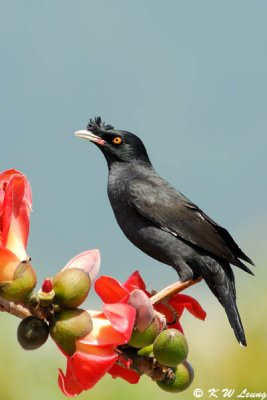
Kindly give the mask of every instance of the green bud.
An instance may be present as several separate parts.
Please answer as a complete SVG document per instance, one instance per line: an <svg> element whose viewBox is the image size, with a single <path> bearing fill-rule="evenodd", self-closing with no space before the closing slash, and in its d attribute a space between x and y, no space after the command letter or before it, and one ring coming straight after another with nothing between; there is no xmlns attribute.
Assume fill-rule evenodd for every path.
<svg viewBox="0 0 267 400"><path fill-rule="evenodd" d="M85 311L81 309L72 309L70 310L64 310L55 315L56 316L51 320L49 330L50 330L50 334L53 339L59 346L65 352L69 355L72 355L75 351L75 341L87 335L92 329L92 320L89 314Z"/></svg>
<svg viewBox="0 0 267 400"><path fill-rule="evenodd" d="M27 299L33 290L36 285L36 274L29 261L22 261L18 266L15 271L14 275L14 279L12 281L2 282L0 285L0 296L6 300L11 301L17 303L23 303L27 301Z"/></svg>
<svg viewBox="0 0 267 400"><path fill-rule="evenodd" d="M17 335L18 342L19 342L23 349L28 350L32 350L36 349L40 347L45 343L47 339L49 334L49 330L48 326L46 322L34 316L30 316L23 319L18 326Z"/></svg>
<svg viewBox="0 0 267 400"><path fill-rule="evenodd" d="M152 357L154 356L153 351L153 344L151 344L149 345L144 347L139 350L137 354L144 357Z"/></svg>
<svg viewBox="0 0 267 400"><path fill-rule="evenodd" d="M128 344L133 347L138 348L142 348L149 345L153 343L158 334L159 330L159 324L157 318L154 318L152 322L150 324L145 330L141 331L135 328L132 333L132 335Z"/></svg>
<svg viewBox="0 0 267 400"><path fill-rule="evenodd" d="M55 298L54 302L59 305L66 308L75 308L82 304L86 298L89 292L91 285L90 275L81 269L77 268L70 268L65 270L58 273L53 279L53 288L55 292Z"/></svg>
<svg viewBox="0 0 267 400"><path fill-rule="evenodd" d="M175 377L172 381L168 382L161 381L157 381L158 386L162 389L168 392L175 393L183 391L189 387L192 382L194 378L194 371L192 367L188 362L184 362L183 364L179 364L176 369L175 372Z"/></svg>
<svg viewBox="0 0 267 400"><path fill-rule="evenodd" d="M153 347L154 356L160 364L170 367L175 367L179 364L186 360L188 353L188 344L186 339L184 335L175 329L168 329L161 332L157 337L154 342Z"/></svg>

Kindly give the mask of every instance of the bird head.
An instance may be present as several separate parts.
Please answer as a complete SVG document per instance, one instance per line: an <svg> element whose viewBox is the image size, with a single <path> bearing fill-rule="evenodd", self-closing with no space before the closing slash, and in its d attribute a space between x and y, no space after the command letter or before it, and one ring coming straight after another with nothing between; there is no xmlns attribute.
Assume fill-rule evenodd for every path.
<svg viewBox="0 0 267 400"><path fill-rule="evenodd" d="M123 162L142 161L151 164L145 147L142 141L135 135L129 132L121 130L116 130L113 126L103 123L100 117L93 119L95 120L90 119L86 130L75 131L75 135L80 138L87 139L96 145L103 153L109 165L110 165L114 162Z"/></svg>

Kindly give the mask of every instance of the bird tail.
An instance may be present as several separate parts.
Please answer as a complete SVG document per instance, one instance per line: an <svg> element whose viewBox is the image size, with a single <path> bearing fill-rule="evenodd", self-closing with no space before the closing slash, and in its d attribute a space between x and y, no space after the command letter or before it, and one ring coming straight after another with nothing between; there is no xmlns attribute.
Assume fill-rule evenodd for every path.
<svg viewBox="0 0 267 400"><path fill-rule="evenodd" d="M242 323L237 307L236 300L235 281L233 272L229 264L223 264L223 265L216 263L216 274L213 273L206 277L204 276L206 282L211 290L225 309L228 319L237 339L241 346L247 346L246 339Z"/></svg>

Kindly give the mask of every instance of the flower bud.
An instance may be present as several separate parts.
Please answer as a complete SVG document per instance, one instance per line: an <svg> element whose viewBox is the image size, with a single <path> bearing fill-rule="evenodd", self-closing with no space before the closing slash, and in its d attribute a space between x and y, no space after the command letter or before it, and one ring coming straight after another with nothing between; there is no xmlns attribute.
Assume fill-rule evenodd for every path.
<svg viewBox="0 0 267 400"><path fill-rule="evenodd" d="M53 284L51 280L52 279L46 278L43 282L41 289L42 293L44 293L51 294L49 293L53 292Z"/></svg>
<svg viewBox="0 0 267 400"><path fill-rule="evenodd" d="M146 294L141 290L137 289L136 289L131 292L128 302L128 304L132 306L136 309L136 313L135 326L138 330L142 332L143 331L149 326L153 319L155 315L155 312L152 304L150 300Z"/></svg>
<svg viewBox="0 0 267 400"><path fill-rule="evenodd" d="M49 330L48 326L46 322L34 316L30 316L23 319L20 323L18 327L17 334L17 338L21 346L26 350L33 350L38 348L45 343L47 339L49 334Z"/></svg>
<svg viewBox="0 0 267 400"><path fill-rule="evenodd" d="M141 331L136 328L133 329L132 335L128 344L133 347L138 348L142 348L149 345L153 343L158 334L159 330L159 326L157 318L154 318L152 322L150 324L145 330Z"/></svg>
<svg viewBox="0 0 267 400"><path fill-rule="evenodd" d="M160 364L170 367L175 367L179 364L186 360L188 353L188 344L186 339L184 335L175 329L168 329L161 332L157 337L154 342L153 347L154 356Z"/></svg>
<svg viewBox="0 0 267 400"><path fill-rule="evenodd" d="M152 357L154 356L153 351L153 344L151 344L149 345L144 347L140 349L137 353L139 355L143 357Z"/></svg>
<svg viewBox="0 0 267 400"><path fill-rule="evenodd" d="M52 280L47 278L47 279L44 280L41 288L38 292L38 298L42 307L46 307L50 306L53 302L55 296L55 292L53 289L53 285Z"/></svg>
<svg viewBox="0 0 267 400"><path fill-rule="evenodd" d="M179 364L176 369L175 372L175 378L172 380L168 382L162 381L157 381L158 386L162 389L168 392L175 393L183 391L189 387L192 382L194 378L194 371L192 367L188 362L184 362L183 364Z"/></svg>
<svg viewBox="0 0 267 400"><path fill-rule="evenodd" d="M53 279L53 286L55 293L55 302L61 306L67 308L75 308L82 304L86 298L89 292L91 286L91 282L89 274L82 270L78 268L70 268L65 270L58 273Z"/></svg>
<svg viewBox="0 0 267 400"><path fill-rule="evenodd" d="M15 271L14 275L14 279L11 281L2 282L0 285L0 296L6 300L11 301L17 303L24 303L36 285L36 274L29 261L27 260L19 263L19 264Z"/></svg>
<svg viewBox="0 0 267 400"><path fill-rule="evenodd" d="M50 334L53 339L63 351L69 355L72 355L75 351L75 341L87 335L92 329L92 320L89 314L85 311L81 309L72 309L70 310L64 310L58 313L50 323Z"/></svg>

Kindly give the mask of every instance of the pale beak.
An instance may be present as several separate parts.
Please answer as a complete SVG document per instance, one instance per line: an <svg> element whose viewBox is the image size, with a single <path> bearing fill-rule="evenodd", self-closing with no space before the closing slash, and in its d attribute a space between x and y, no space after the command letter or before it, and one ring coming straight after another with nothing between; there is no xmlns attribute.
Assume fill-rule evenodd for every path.
<svg viewBox="0 0 267 400"><path fill-rule="evenodd" d="M80 138L85 139L100 145L104 145L105 143L105 141L100 137L94 134L90 131L84 130L79 130L74 133L74 135Z"/></svg>

